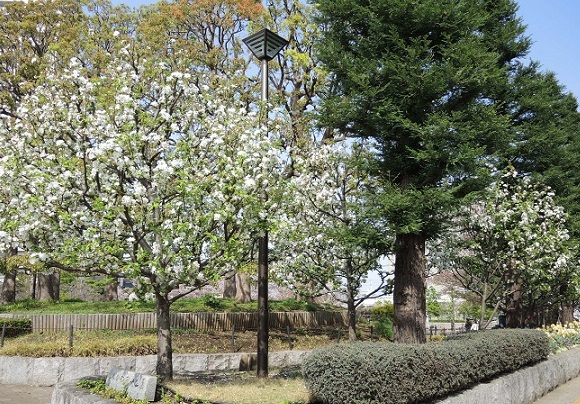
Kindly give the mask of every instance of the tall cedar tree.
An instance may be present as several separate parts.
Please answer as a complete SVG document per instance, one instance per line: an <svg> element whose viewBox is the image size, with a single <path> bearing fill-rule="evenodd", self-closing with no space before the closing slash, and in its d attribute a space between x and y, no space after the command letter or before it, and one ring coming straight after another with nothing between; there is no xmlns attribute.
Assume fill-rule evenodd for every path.
<svg viewBox="0 0 580 404"><path fill-rule="evenodd" d="M319 45L321 59L333 78L321 105L320 124L353 136L372 139L376 141L377 159L376 169L384 182L384 191L380 197L385 217L396 228L396 247L394 292L395 314L395 339L400 342L420 343L425 341L425 241L437 234L450 208L471 191L483 187L487 167L497 161L496 152L505 149L511 141L510 120L498 99L504 92L518 66L518 58L526 54L530 43L523 35L525 28L516 16L517 4L510 0L318 0L319 20L324 29Z"/></svg>
<svg viewBox="0 0 580 404"><path fill-rule="evenodd" d="M559 84L554 74L541 72L539 64L533 63L528 66L521 66L515 76L514 84L506 98L506 106L511 114L516 140L510 153L511 162L520 172L531 176L548 185L555 191L557 204L564 207L568 217L567 222L570 237L571 251L577 254L580 241L580 177L577 167L577 157L580 152L580 117L577 100ZM570 275L560 280L559 284L555 285L551 295L557 296L562 314L561 320L564 324L573 320L574 305L580 298L577 288L572 286L577 283L570 278L576 271L576 267L570 267ZM558 307L551 311L558 313ZM570 262L578 262L577 258Z"/></svg>

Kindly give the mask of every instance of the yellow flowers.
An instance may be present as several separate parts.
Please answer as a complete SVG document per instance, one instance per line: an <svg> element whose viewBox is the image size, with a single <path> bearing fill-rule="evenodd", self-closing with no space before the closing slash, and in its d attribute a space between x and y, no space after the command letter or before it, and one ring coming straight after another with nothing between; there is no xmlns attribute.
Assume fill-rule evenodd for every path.
<svg viewBox="0 0 580 404"><path fill-rule="evenodd" d="M580 344L580 321L569 322L564 326L560 324L556 324L544 327L541 329L550 337L550 345L552 353L557 353L571 348Z"/></svg>

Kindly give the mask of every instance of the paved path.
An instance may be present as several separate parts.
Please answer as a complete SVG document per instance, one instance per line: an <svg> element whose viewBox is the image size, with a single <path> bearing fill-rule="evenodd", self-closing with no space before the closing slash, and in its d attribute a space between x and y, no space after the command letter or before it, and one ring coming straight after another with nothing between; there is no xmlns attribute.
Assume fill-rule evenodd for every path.
<svg viewBox="0 0 580 404"><path fill-rule="evenodd" d="M580 404L580 376L562 385L538 400L533 404Z"/></svg>
<svg viewBox="0 0 580 404"><path fill-rule="evenodd" d="M21 385L0 385L0 404L50 404L52 395L53 387L41 387ZM580 404L580 376L579 376L554 390L535 402L534 404Z"/></svg>
<svg viewBox="0 0 580 404"><path fill-rule="evenodd" d="M4 385L0 384L0 404L50 404L52 395L53 387L42 387L22 385Z"/></svg>

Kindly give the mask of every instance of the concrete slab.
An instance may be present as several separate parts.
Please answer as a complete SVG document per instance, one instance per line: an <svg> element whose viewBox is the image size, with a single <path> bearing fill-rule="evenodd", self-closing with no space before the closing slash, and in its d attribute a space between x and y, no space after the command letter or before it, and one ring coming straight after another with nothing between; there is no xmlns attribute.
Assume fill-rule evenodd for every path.
<svg viewBox="0 0 580 404"><path fill-rule="evenodd" d="M53 391L53 387L42 387L26 385L18 385L0 384L0 404L50 404Z"/></svg>
<svg viewBox="0 0 580 404"><path fill-rule="evenodd" d="M558 387L543 397L535 401L534 404L580 404L580 377L577 377Z"/></svg>
<svg viewBox="0 0 580 404"><path fill-rule="evenodd" d="M154 401L155 397L157 382L156 377L122 369L114 368L110 370L106 380L106 385L118 391L126 392L129 397L138 400Z"/></svg>

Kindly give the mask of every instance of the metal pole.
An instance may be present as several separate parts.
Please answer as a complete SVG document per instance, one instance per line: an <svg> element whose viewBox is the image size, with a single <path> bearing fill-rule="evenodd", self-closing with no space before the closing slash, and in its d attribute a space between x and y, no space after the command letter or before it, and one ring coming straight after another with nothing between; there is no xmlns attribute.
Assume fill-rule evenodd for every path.
<svg viewBox="0 0 580 404"><path fill-rule="evenodd" d="M268 291L268 233L265 229L263 234L258 241L258 337L257 360L257 375L264 378L268 376L268 350L269 328ZM264 59L262 63L261 88L261 99L263 103L264 113L263 118L265 126L267 125L268 115L267 100L268 102L268 61ZM263 195L264 199L267 195Z"/></svg>

